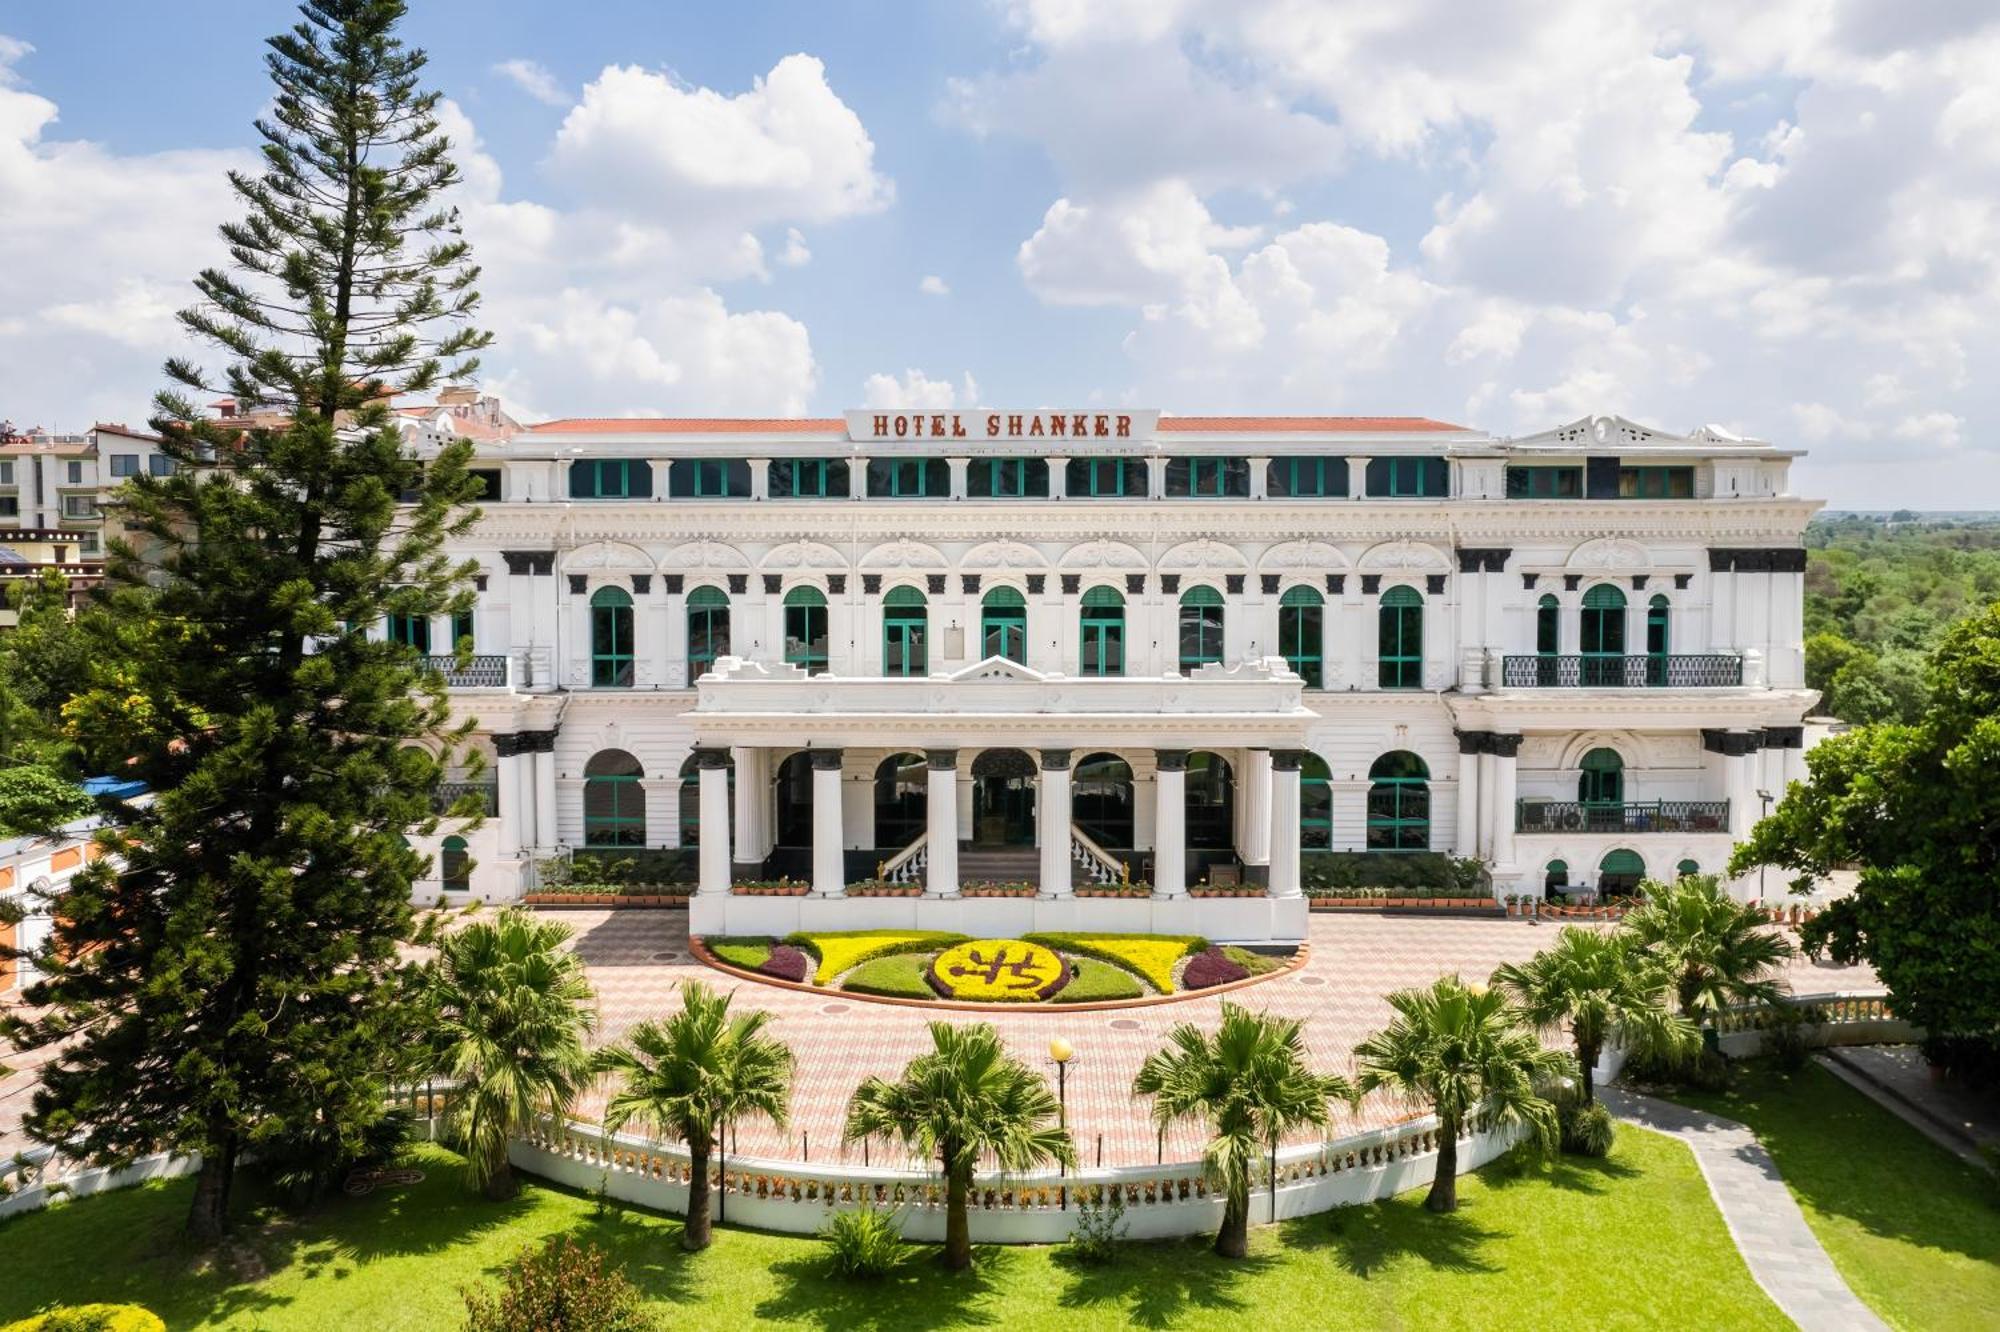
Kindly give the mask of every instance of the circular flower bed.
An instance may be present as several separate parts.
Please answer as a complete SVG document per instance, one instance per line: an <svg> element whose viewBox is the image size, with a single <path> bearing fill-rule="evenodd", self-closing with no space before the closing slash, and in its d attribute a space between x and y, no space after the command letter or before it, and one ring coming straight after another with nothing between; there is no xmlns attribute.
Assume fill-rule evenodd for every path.
<svg viewBox="0 0 2000 1332"><path fill-rule="evenodd" d="M1071 967L1052 950L1040 944L1019 940L986 939L957 944L940 952L932 962L927 978L940 997L963 1002L1034 1002L1047 1000L1069 983Z"/></svg>

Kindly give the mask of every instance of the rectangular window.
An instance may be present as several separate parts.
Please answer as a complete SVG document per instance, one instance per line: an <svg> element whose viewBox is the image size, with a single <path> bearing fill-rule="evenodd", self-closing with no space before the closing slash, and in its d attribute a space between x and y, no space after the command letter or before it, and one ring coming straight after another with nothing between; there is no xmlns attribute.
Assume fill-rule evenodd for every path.
<svg viewBox="0 0 2000 1332"><path fill-rule="evenodd" d="M1619 497L1645 499L1693 498L1694 493L1694 468L1690 466L1621 466L1619 474Z"/></svg>
<svg viewBox="0 0 2000 1332"><path fill-rule="evenodd" d="M469 474L480 482L481 489L476 498L480 501L500 501L502 497L502 472L497 469L474 469Z"/></svg>
<svg viewBox="0 0 2000 1332"><path fill-rule="evenodd" d="M729 496L729 480L727 463L721 460L702 459L694 461L694 495L698 498L725 498Z"/></svg>
<svg viewBox="0 0 2000 1332"><path fill-rule="evenodd" d="M651 467L642 459L588 459L572 464L570 491L572 498L600 498L607 499L650 498L652 494Z"/></svg>
<svg viewBox="0 0 2000 1332"><path fill-rule="evenodd" d="M15 483L14 470L14 462L10 461L0 461L0 485L11 485Z"/></svg>
<svg viewBox="0 0 2000 1332"><path fill-rule="evenodd" d="M84 479L83 472L83 464L79 461L71 461L66 463L66 483L72 485L83 484Z"/></svg>
<svg viewBox="0 0 2000 1332"><path fill-rule="evenodd" d="M109 456L109 475L115 478L125 478L137 475L139 471L139 454L114 454Z"/></svg>
<svg viewBox="0 0 2000 1332"><path fill-rule="evenodd" d="M92 555L99 553L99 538L96 532L86 532L81 535L79 542L79 550L81 554Z"/></svg>
<svg viewBox="0 0 2000 1332"><path fill-rule="evenodd" d="M1367 490L1370 497L1406 498L1442 498L1448 495L1448 469L1445 459L1437 457L1378 457L1369 460L1366 471Z"/></svg>
<svg viewBox="0 0 2000 1332"><path fill-rule="evenodd" d="M0 516L9 517L17 517L19 513L19 499L14 496L0 496Z"/></svg>
<svg viewBox="0 0 2000 1332"><path fill-rule="evenodd" d="M390 614L387 621L387 636L391 641L405 644L414 648L421 653L428 653L430 649L430 624L426 617Z"/></svg>
<svg viewBox="0 0 2000 1332"><path fill-rule="evenodd" d="M1018 458L984 458L970 460L967 489L969 496L977 498L1045 498L1048 493L1047 463L1041 459Z"/></svg>
<svg viewBox="0 0 2000 1332"><path fill-rule="evenodd" d="M877 498L944 498L949 491L949 475L947 463L943 458L871 459L868 469L868 495Z"/></svg>
<svg viewBox="0 0 2000 1332"><path fill-rule="evenodd" d="M1172 498L1242 498L1248 496L1248 467L1245 458L1170 458L1166 468L1166 496Z"/></svg>
<svg viewBox="0 0 2000 1332"><path fill-rule="evenodd" d="M777 460L770 464L767 489L771 499L796 498L807 499L844 498L848 494L846 462L836 459L799 458Z"/></svg>
<svg viewBox="0 0 2000 1332"><path fill-rule="evenodd" d="M1291 457L1274 459L1269 464L1267 476L1267 493L1274 498L1324 498L1345 497L1348 492L1348 467L1345 457Z"/></svg>
<svg viewBox="0 0 2000 1332"><path fill-rule="evenodd" d="M1066 488L1069 496L1095 498L1144 498L1147 492L1147 469L1144 459L1132 458L1100 457L1071 459L1067 466Z"/></svg>
<svg viewBox="0 0 2000 1332"><path fill-rule="evenodd" d="M95 506L93 497L86 495L64 496L62 510L64 518L79 519L93 519L99 516Z"/></svg>
<svg viewBox="0 0 2000 1332"><path fill-rule="evenodd" d="M1505 472L1505 495L1511 499L1557 499L1580 498L1583 494L1583 469L1579 466L1508 466Z"/></svg>
<svg viewBox="0 0 2000 1332"><path fill-rule="evenodd" d="M470 610L453 614L451 618L451 648L455 652L460 642L474 637L474 616Z"/></svg>

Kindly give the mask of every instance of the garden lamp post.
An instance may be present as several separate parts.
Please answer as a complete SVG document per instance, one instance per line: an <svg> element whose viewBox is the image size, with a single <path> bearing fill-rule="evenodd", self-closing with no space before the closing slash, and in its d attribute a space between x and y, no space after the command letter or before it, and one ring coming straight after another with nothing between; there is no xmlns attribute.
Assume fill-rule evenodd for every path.
<svg viewBox="0 0 2000 1332"><path fill-rule="evenodd" d="M1075 1054L1074 1046L1066 1039L1059 1036L1052 1039L1049 1044L1049 1055L1057 1070L1059 1113L1059 1125L1066 1128L1066 1066ZM1065 1183L1059 1187L1059 1209L1066 1211L1067 1197L1067 1188ZM1058 1161L1059 1178L1067 1172L1064 1165Z"/></svg>

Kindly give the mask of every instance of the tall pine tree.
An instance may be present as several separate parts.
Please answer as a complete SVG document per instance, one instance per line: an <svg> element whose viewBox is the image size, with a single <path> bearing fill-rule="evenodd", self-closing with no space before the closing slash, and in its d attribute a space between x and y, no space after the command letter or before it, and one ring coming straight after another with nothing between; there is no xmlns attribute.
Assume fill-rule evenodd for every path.
<svg viewBox="0 0 2000 1332"><path fill-rule="evenodd" d="M470 608L469 569L452 565L442 546L476 518L465 442L424 464L406 456L387 401L469 376L490 336L472 327L477 272L445 194L457 178L437 117L439 95L418 85L426 57L396 38L404 0L304 0L300 23L267 43L274 109L259 123L263 171L230 176L246 217L222 227L232 264L196 277L201 300L180 322L228 362L219 375L173 360L154 422L179 470L132 481L123 497L134 538L111 549L106 596L117 643L90 690L69 706L71 724L118 738L158 797L105 836L123 869L99 861L52 903L57 922L27 1001L48 1011L15 1038L62 1049L44 1068L27 1125L33 1135L109 1161L164 1147L203 1156L188 1228L205 1239L223 1231L235 1166L246 1150L295 1158L302 1143L334 1162L366 1142L409 1027L411 985L397 945L412 933L411 882L428 868L404 834L433 827L432 794L464 731L449 724L442 676L411 648L366 634L388 615L435 616ZM257 424L206 419L196 403L225 389Z"/></svg>

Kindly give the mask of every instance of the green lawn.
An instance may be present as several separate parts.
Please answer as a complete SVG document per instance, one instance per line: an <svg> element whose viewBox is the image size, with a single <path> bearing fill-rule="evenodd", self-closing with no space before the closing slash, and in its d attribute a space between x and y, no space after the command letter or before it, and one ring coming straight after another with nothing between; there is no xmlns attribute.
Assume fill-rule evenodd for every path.
<svg viewBox="0 0 2000 1332"><path fill-rule="evenodd" d="M1913 1329L1991 1328L2000 1313L2000 1184L1936 1146L1910 1126L1816 1064L1788 1076L1763 1060L1740 1064L1732 1090L1718 1094L1677 1093L1676 1100L1747 1124L1763 1142L1820 1241L1857 1295L1894 1326Z"/></svg>
<svg viewBox="0 0 2000 1332"><path fill-rule="evenodd" d="M483 1279L525 1243L568 1229L607 1248L651 1298L665 1326L911 1329L985 1326L1119 1328L1431 1327L1758 1328L1788 1326L1747 1275L1687 1150L1667 1139L1625 1128L1611 1159L1521 1170L1503 1162L1463 1184L1461 1212L1438 1218L1420 1210L1421 1192L1253 1232L1253 1258L1233 1265L1212 1258L1203 1242L1130 1245L1109 1268L1072 1267L1052 1249L981 1249L975 1274L948 1279L936 1269L933 1249L918 1249L885 1285L850 1284L826 1278L817 1242L720 1228L711 1251L691 1259L678 1252L676 1221L621 1209L595 1220L590 1198L534 1186L509 1205L489 1205L462 1192L447 1154L424 1147L425 1183L363 1200L341 1200L304 1220L275 1220L213 1262L193 1263L174 1235L190 1193L186 1180L81 1201L0 1224L0 1251L14 1256L0 1285L0 1322L57 1299L140 1301L163 1315L171 1328L452 1329L459 1321L458 1286Z"/></svg>

